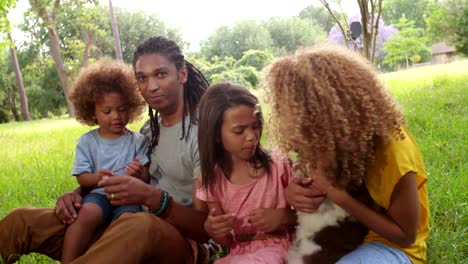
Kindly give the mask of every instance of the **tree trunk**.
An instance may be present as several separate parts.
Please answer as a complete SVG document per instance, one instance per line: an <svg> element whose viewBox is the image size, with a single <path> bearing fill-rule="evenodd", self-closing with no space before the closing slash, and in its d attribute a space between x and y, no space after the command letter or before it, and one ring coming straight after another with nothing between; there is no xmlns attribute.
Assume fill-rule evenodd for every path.
<svg viewBox="0 0 468 264"><path fill-rule="evenodd" d="M15 120L15 121L19 122L20 121L20 117L17 110L16 105L15 98L13 97L9 97L10 105L11 110L14 118Z"/></svg>
<svg viewBox="0 0 468 264"><path fill-rule="evenodd" d="M111 23L113 35L115 47L116 59L120 61L123 61L123 59L120 41L120 37L118 27L114 13L113 9L112 2L113 1L109 0L109 6L111 21Z"/></svg>
<svg viewBox="0 0 468 264"><path fill-rule="evenodd" d="M91 31L87 31L87 37L86 44L83 56L82 62L80 66L80 69L88 66L88 65L90 54L91 49L92 45L92 33Z"/></svg>
<svg viewBox="0 0 468 264"><path fill-rule="evenodd" d="M18 61L16 52L16 48L12 39L11 34L7 34L10 41L11 42L10 47L11 58L15 75L17 86L18 91L20 96L21 107L21 111L22 117L24 121L29 121L31 120L29 111L28 106L28 102L27 97L24 86L21 72Z"/></svg>
<svg viewBox="0 0 468 264"><path fill-rule="evenodd" d="M73 106L68 99L70 92L70 88L67 74L64 65L60 50L60 41L57 34L56 30L52 25L47 26L50 44L50 52L52 57L54 61L54 65L60 81L64 94L67 104L70 116L74 116L74 111Z"/></svg>
<svg viewBox="0 0 468 264"><path fill-rule="evenodd" d="M31 6L33 10L37 12L38 17L42 19L44 27L47 28L49 38L50 46L50 52L54 62L54 66L58 75L60 83L62 87L70 116L74 116L74 111L73 106L68 99L70 92L70 88L68 78L63 61L60 50L60 42L55 25L56 13L59 8L61 3L60 0L55 0L51 12L48 12L46 6L47 4L42 1L38 0L29 0Z"/></svg>
<svg viewBox="0 0 468 264"><path fill-rule="evenodd" d="M406 69L409 69L409 61L408 54L405 54L406 65Z"/></svg>

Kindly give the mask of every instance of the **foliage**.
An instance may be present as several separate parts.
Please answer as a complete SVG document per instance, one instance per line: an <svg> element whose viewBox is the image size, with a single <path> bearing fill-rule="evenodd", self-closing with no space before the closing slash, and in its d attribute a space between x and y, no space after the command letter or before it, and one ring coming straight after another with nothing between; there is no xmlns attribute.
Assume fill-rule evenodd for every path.
<svg viewBox="0 0 468 264"><path fill-rule="evenodd" d="M386 23L390 25L394 25L399 22L400 18L404 17L409 20L414 21L414 26L417 28L421 28L426 29L426 24L425 19L429 14L430 10L429 9L430 4L430 0L410 0L412 1L404 0L384 0L383 3L383 7L382 16Z"/></svg>
<svg viewBox="0 0 468 264"><path fill-rule="evenodd" d="M460 0L449 0L439 3L435 3L430 7L432 12L426 19L428 36L431 44L443 41L450 45L454 45L456 47L457 51L465 55L468 55L468 21L468 6L466 1Z"/></svg>
<svg viewBox="0 0 468 264"><path fill-rule="evenodd" d="M15 114L11 112L15 106L14 104L16 101L18 96L15 83L15 77L12 68L11 63L9 59L8 52L4 51L0 56L0 118L0 123L4 123L9 121L13 115Z"/></svg>
<svg viewBox="0 0 468 264"><path fill-rule="evenodd" d="M330 31L334 24L334 20L333 19L323 7L319 7L312 5L309 6L300 11L299 16L299 17L303 19L307 19L311 20L314 24L318 24L324 31L328 33ZM335 15L338 16L338 12L335 12Z"/></svg>
<svg viewBox="0 0 468 264"><path fill-rule="evenodd" d="M325 39L325 33L323 29L309 19L302 19L298 17L288 17L284 18L274 17L266 21L262 22L248 19L239 21L231 27L223 26L219 28L205 41L201 42L201 52L203 56L209 59L215 56L222 58L227 57L232 57L238 61L245 51L252 50L274 51L275 55L282 54L293 51L299 47L311 45L315 44Z"/></svg>
<svg viewBox="0 0 468 264"><path fill-rule="evenodd" d="M422 29L414 27L414 22L408 20L402 17L399 22L395 25L401 30L390 38L384 45L383 49L387 54L382 63L387 65L392 66L400 65L405 63L408 69L410 62L414 62L414 55L418 55L425 50L430 50L426 45L427 40Z"/></svg>
<svg viewBox="0 0 468 264"><path fill-rule="evenodd" d="M273 17L265 22L265 27L269 32L272 39L274 48L283 48L289 53L302 46L310 46L325 40L326 33L322 28L308 19L302 19L298 17Z"/></svg>
<svg viewBox="0 0 468 264"><path fill-rule="evenodd" d="M451 44L454 40L455 32L456 16L450 13L449 9L441 5L433 5L431 14L426 18L427 28L427 32L430 43L436 43L442 41L446 41Z"/></svg>
<svg viewBox="0 0 468 264"><path fill-rule="evenodd" d="M149 37L154 36L165 36L175 41L183 48L186 44L182 39L181 33L175 29L167 27L160 17L157 15L152 13L138 12L132 12L119 8L114 7L114 11L116 16L120 37L124 62L131 63L133 58L133 54L135 47ZM112 49L112 53L105 53L113 56L114 52L112 36L110 25L110 18L106 10L106 18L108 22L106 28L108 40L111 44Z"/></svg>
<svg viewBox="0 0 468 264"><path fill-rule="evenodd" d="M205 41L201 41L201 50L205 57L208 58L215 56L221 57L221 58L230 56L236 59L241 59L242 53L250 49L267 50L272 47L272 39L267 29L259 21L247 19L245 20L241 20L237 22L231 27L223 26L219 28Z"/></svg>
<svg viewBox="0 0 468 264"><path fill-rule="evenodd" d="M265 65L269 64L274 58L273 54L267 51L255 50L247 50L249 51L244 52L243 56L236 63L237 66L250 66L256 69L257 71L261 71Z"/></svg>
<svg viewBox="0 0 468 264"><path fill-rule="evenodd" d="M456 33L455 42L455 46L457 50L458 51L466 56L468 56L468 8L464 8L462 15L458 18L457 25L458 30Z"/></svg>

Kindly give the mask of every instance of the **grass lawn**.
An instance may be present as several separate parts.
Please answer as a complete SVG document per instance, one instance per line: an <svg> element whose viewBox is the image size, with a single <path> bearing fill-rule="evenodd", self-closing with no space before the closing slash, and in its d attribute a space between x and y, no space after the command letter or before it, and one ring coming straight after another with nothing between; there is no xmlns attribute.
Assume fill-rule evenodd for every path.
<svg viewBox="0 0 468 264"><path fill-rule="evenodd" d="M428 242L430 263L468 263L468 244L465 239L468 235L468 171L468 161L466 153L468 144L468 61L461 61L447 65L430 66L380 75L400 103L409 121L409 129L417 141L423 154L429 178L428 186L430 199L431 219L431 232ZM56 119L18 123L0 124L0 156L3 160L0 164L0 218L16 207L25 205L47 207L53 207L58 196L76 187L75 179L70 176L75 143L80 135L90 129L70 119ZM39 254L31 254L22 257L18 263L53 263L55 262ZM144 120L130 126L131 129L137 130Z"/></svg>

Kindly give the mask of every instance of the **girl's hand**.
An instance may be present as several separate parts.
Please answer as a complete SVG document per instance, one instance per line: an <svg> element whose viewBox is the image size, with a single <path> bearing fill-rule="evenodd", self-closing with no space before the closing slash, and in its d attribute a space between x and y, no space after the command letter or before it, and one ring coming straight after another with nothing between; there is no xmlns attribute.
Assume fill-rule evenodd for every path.
<svg viewBox="0 0 468 264"><path fill-rule="evenodd" d="M277 230L283 223L286 217L284 214L286 209L280 208L282 209L264 208L260 208L254 210L249 213L248 218L249 223L251 224L259 231L267 233Z"/></svg>
<svg viewBox="0 0 468 264"><path fill-rule="evenodd" d="M285 197L288 203L294 207L298 212L314 213L317 209L325 199L325 193L321 191L315 186L312 183L312 178L294 178L289 184L285 190Z"/></svg>
<svg viewBox="0 0 468 264"><path fill-rule="evenodd" d="M231 230L233 230L234 223L235 217L229 214L221 214L217 208L211 208L208 216L204 224L204 228L211 238L217 242L228 247L227 242L232 240Z"/></svg>
<svg viewBox="0 0 468 264"><path fill-rule="evenodd" d="M126 174L136 178L140 178L143 173L144 169L144 167L140 162L140 158L137 156L132 162L127 165L125 170Z"/></svg>

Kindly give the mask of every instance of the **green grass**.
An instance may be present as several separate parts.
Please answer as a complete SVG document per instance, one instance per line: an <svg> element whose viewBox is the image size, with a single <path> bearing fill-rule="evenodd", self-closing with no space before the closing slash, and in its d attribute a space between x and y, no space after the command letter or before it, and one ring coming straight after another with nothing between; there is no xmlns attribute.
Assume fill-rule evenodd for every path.
<svg viewBox="0 0 468 264"><path fill-rule="evenodd" d="M428 186L430 199L431 221L431 232L428 241L430 263L468 263L468 244L465 239L468 235L468 177L467 168L468 96L468 61L462 61L453 64L420 68L380 75L402 106L409 123L409 129L417 141L423 154L429 178ZM70 119L56 119L20 123L0 124L0 156L3 160L0 164L0 218L16 207L24 205L53 207L59 195L76 187L76 182L70 175L75 144L79 136L89 129ZM41 255L31 254L22 257L18 263L57 263ZM143 121L130 125L130 129L138 129Z"/></svg>

